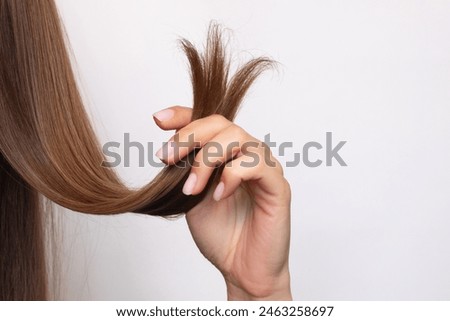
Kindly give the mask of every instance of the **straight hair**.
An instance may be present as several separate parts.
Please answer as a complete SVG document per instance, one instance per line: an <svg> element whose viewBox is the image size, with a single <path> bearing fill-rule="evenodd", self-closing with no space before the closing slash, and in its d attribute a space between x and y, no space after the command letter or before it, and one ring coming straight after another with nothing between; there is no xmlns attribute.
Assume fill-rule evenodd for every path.
<svg viewBox="0 0 450 321"><path fill-rule="evenodd" d="M54 0L0 0L0 217L0 300L44 300L49 298L44 231L43 203L46 198L66 208L83 213L109 215L129 212L167 217L187 212L202 200L220 173L220 168L216 169L204 191L199 195L187 196L182 193L182 187L189 173L195 150L175 165L165 166L155 179L140 189L130 189L122 183L113 169L101 165L105 160L98 140L84 108L82 99L77 86L67 48L67 43ZM272 60L263 57L252 59L238 68L234 75L230 76L230 61L219 24L212 23L209 28L203 54L188 40L183 39L179 41L189 63L193 93L193 108L192 121L214 114L233 120L250 86L263 71L272 65Z"/></svg>

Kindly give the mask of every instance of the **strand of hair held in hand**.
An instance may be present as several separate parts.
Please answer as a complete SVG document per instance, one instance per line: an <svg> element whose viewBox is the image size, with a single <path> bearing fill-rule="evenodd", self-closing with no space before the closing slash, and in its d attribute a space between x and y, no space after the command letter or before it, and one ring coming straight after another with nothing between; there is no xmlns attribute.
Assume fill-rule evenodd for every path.
<svg viewBox="0 0 450 321"><path fill-rule="evenodd" d="M187 196L182 193L182 188L190 170L189 166L166 166L153 181L138 190L130 189L122 183L113 169L100 166L104 158L97 138L86 114L73 72L56 6L53 0L0 0L0 165L0 186L1 190L0 219L0 300L42 300L48 297L44 241L43 243L42 196L62 206L79 212L95 214L114 214L130 212L162 216L174 215L186 212L201 201L208 189L196 196ZM193 92L193 120L216 114L233 119L248 89L261 72L270 67L273 62L267 58L255 58L244 64L230 77L230 62L222 37L220 25L210 24L204 53L200 53L188 40L181 40L181 45L189 61ZM189 165L185 158L181 163ZM193 152L187 158L193 158Z"/></svg>

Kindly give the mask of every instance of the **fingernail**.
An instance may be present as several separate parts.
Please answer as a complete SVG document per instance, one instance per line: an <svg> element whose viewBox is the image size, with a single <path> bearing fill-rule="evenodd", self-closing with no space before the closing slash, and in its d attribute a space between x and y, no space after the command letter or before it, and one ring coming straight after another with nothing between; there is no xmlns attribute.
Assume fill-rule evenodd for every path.
<svg viewBox="0 0 450 321"><path fill-rule="evenodd" d="M170 141L168 142L166 142L155 154L155 156L162 160L167 160L171 157L173 156L175 148L174 143L175 142Z"/></svg>
<svg viewBox="0 0 450 321"><path fill-rule="evenodd" d="M223 194L224 190L224 183L222 182L220 182L217 186L213 194L213 199L216 201L220 201L221 198Z"/></svg>
<svg viewBox="0 0 450 321"><path fill-rule="evenodd" d="M191 195L193 191L197 181L197 176L195 173L191 173L185 183L183 187L182 192L186 195Z"/></svg>
<svg viewBox="0 0 450 321"><path fill-rule="evenodd" d="M174 116L174 110L169 108L165 109L164 109L153 114L153 117L162 122L170 119Z"/></svg>

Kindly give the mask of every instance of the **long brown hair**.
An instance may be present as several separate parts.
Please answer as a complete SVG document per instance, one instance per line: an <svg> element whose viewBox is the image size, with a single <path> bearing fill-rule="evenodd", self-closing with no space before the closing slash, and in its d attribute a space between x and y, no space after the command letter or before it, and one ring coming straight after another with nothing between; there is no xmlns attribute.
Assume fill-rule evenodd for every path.
<svg viewBox="0 0 450 321"><path fill-rule="evenodd" d="M208 188L201 195L187 196L182 193L182 187L190 171L190 164L195 152L191 153L176 166L166 166L152 182L138 190L131 190L124 185L112 169L100 165L105 160L99 144L85 111L77 86L66 47L66 42L54 0L0 0L0 193L0 300L42 300L48 298L42 211L42 201L44 197L62 206L79 212L95 214L114 214L130 212L152 215L167 216L186 212L202 200ZM181 45L189 61L193 90L193 120L213 114L220 114L232 121L248 89L259 74L273 63L268 58L255 58L240 67L233 77L229 76L230 63L219 26L213 23L209 28L206 47L202 55L188 40L181 40ZM212 176L211 185L217 175Z"/></svg>

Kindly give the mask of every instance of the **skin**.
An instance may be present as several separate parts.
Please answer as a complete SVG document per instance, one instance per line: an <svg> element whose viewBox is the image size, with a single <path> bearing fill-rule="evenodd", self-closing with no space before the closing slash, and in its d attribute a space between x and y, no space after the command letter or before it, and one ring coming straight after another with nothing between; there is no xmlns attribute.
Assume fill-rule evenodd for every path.
<svg viewBox="0 0 450 321"><path fill-rule="evenodd" d="M290 205L291 197L290 186L284 177L281 165L261 142L233 123L218 115L214 115L191 122L192 109L175 105L163 111L165 116L158 120L158 113L154 114L155 121L159 127L165 130L176 130L177 140L181 142L188 142L188 136L194 134L195 146L181 148L174 155L156 153L166 164L173 164L186 155L195 147L203 148L198 152L188 180L183 190L184 194L198 194L203 190L216 165L227 163L217 186L213 186L204 200L186 214L186 219L193 238L201 252L224 276L229 300L292 300L288 259L290 239ZM211 148L209 154L205 152L212 143L221 145L223 153L216 153L216 148ZM231 143L234 147L227 150ZM175 136L168 140L173 141Z"/></svg>

